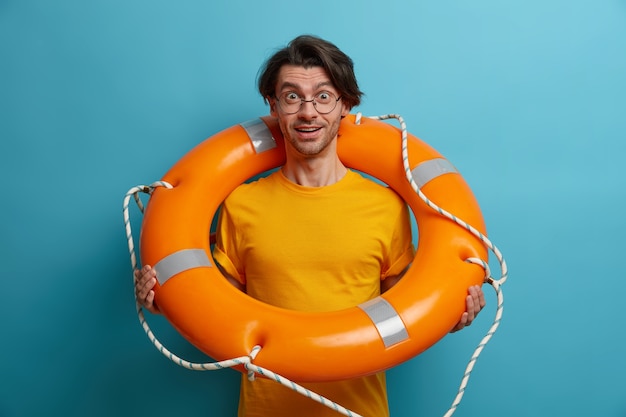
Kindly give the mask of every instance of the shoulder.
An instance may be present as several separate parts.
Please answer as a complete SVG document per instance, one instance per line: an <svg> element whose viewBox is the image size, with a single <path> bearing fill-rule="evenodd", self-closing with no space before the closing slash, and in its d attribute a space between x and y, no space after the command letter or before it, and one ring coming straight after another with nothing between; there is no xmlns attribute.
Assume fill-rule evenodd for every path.
<svg viewBox="0 0 626 417"><path fill-rule="evenodd" d="M256 200L256 199L266 197L277 184L276 178L277 172L274 171L265 176L254 178L249 181L242 184L235 188L227 197L223 203L227 205L235 205Z"/></svg>
<svg viewBox="0 0 626 417"><path fill-rule="evenodd" d="M362 192L367 193L368 197L372 199L372 202L384 202L390 204L405 205L404 200L390 187L376 179L361 173L353 171L349 171L354 188Z"/></svg>

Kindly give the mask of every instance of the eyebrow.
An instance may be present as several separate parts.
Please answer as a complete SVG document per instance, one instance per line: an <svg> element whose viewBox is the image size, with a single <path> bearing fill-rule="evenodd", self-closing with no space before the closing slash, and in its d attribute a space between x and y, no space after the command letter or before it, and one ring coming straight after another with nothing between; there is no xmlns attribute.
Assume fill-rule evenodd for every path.
<svg viewBox="0 0 626 417"><path fill-rule="evenodd" d="M301 90L301 88L299 84L288 82L284 82L279 90L280 91L282 91L286 89L286 88L290 88L296 90ZM332 87L334 90L335 88L331 81L324 81L319 83L315 86L315 90L318 90L323 87Z"/></svg>

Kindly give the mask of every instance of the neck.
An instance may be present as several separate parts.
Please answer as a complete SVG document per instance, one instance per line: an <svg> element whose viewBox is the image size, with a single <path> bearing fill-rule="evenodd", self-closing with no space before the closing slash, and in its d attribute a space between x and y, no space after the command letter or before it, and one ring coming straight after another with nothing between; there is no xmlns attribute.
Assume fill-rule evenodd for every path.
<svg viewBox="0 0 626 417"><path fill-rule="evenodd" d="M283 175L291 181L299 185L311 187L320 187L334 184L342 179L347 174L347 169L337 157L332 159L327 159L311 158L298 161L288 160L282 168Z"/></svg>

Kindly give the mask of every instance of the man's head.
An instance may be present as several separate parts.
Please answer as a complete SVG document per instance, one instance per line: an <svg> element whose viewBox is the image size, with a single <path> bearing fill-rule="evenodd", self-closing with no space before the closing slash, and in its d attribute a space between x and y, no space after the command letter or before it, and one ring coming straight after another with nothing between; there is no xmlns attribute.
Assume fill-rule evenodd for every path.
<svg viewBox="0 0 626 417"><path fill-rule="evenodd" d="M278 51L266 61L260 72L258 83L259 92L267 102L275 97L278 78L281 68L286 65L299 66L306 68L319 67L323 69L339 94L346 107L350 109L360 104L362 93L359 88L354 71L353 61L333 44L318 37L307 35L303 35L294 39L284 48Z"/></svg>

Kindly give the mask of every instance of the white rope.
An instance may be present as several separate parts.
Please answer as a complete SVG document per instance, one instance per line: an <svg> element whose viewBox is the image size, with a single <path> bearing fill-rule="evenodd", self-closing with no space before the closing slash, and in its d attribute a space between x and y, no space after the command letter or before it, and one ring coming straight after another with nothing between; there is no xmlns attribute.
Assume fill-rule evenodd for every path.
<svg viewBox="0 0 626 417"><path fill-rule="evenodd" d="M500 325L503 311L503 294L501 288L501 281L489 280L488 282L495 290L497 297L497 306L494 320L491 326L473 353L467 365L456 395L450 407L443 417L448 417L452 416L460 404L468 384L470 375L478 358L486 345L493 336Z"/></svg>
<svg viewBox="0 0 626 417"><path fill-rule="evenodd" d="M498 280L492 278L489 266L485 261L479 258L469 258L465 261L482 266L485 271L485 282L489 284L494 288L497 298L497 305L493 323L473 353L467 365L456 396L444 417L452 416L460 404L468 384L470 375L478 358L486 345L494 335L500 324L503 312L503 295L501 287L508 278L508 271L506 263L502 254L498 249L486 236L469 224L433 203L421 190L415 181L409 164L408 151L408 131L403 118L395 113L386 115L370 117L375 120L397 119L401 127L403 165L405 170L406 176L413 189L417 193L421 200L438 213L465 228L482 241L494 254L500 264L501 276ZM358 112L354 123L360 124L362 117Z"/></svg>
<svg viewBox="0 0 626 417"><path fill-rule="evenodd" d="M408 133L404 120L400 115L394 114L370 117L375 120L397 119L401 125L403 166L404 166L406 177L413 189L418 195L423 202L443 216L453 221L459 225L465 228L478 238L494 253L500 264L502 275L498 282L501 286L506 281L508 273L506 263L499 249L484 235L474 227L438 206L429 199L421 190L415 181L409 164L408 151ZM471 263L476 263L484 267L487 264L479 260ZM356 120L360 121L361 117L359 113ZM493 279L489 276L489 280Z"/></svg>
<svg viewBox="0 0 626 417"><path fill-rule="evenodd" d="M500 287L507 280L507 270L506 263L501 253L489 239L472 226L436 205L424 195L414 180L408 161L408 135L405 123L401 116L391 114L382 116L370 117L376 120L384 120L394 118L400 122L402 135L402 156L407 179L416 193L429 207L468 230L482 241L494 254L499 261L502 274L500 279L496 280L492 278L488 264L480 258L469 258L465 261L482 266L485 270L485 282L490 284L496 292L498 301L494 322L475 350L467 366L455 398L451 406L444 417L450 417L456 410L461 401L468 383L471 372L480 354L499 326L503 310L503 295ZM249 380L254 380L256 374L261 375L293 390L338 412L343 415L351 417L363 417L312 391L305 388L286 378L267 369L254 364L253 360L261 350L261 346L255 346L248 355L217 362L203 363L192 363L181 358L169 351L156 337L151 330L145 318L141 304L136 300L136 310L141 324L150 341L165 356L173 362L184 368L197 371L219 370L232 367L243 366L247 371ZM142 214L145 208L139 197L140 192L150 194L158 187L172 188L172 185L164 181L157 181L148 186L142 185L131 188L126 194L123 203L123 214L134 279L134 273L137 269L137 263L128 206L132 196ZM357 113L355 123L360 124L362 118L361 113Z"/></svg>
<svg viewBox="0 0 626 417"><path fill-rule="evenodd" d="M217 362L201 363L195 363L184 360L167 349L155 336L145 318L142 306L135 297L136 309L140 323L149 339L162 354L176 364L187 369L197 371L210 371L242 366L247 370L248 380L254 381L256 373L266 377L332 409L343 415L350 417L362 417L362 416L292 381L270 370L254 364L253 360L261 350L262 346L255 346L249 355L234 358ZM137 260L129 212L129 204L132 196L142 214L145 208L139 197L140 192L151 194L158 187L173 188L170 184L164 181L157 181L148 186L141 185L131 188L126 194L123 201L123 215L133 274L133 283L135 283L134 273L137 269Z"/></svg>

